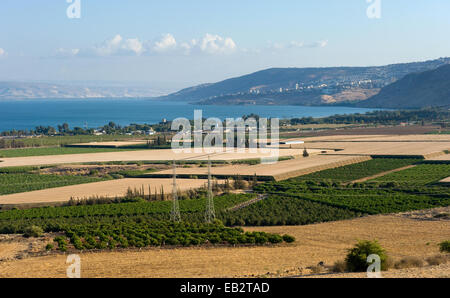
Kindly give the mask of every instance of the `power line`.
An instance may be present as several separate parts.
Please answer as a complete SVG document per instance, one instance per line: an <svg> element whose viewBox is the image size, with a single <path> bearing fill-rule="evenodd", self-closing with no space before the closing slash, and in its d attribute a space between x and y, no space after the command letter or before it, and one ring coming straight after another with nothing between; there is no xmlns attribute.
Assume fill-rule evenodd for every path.
<svg viewBox="0 0 450 298"><path fill-rule="evenodd" d="M178 198L178 193L176 177L176 167L175 160L173 160L173 191L172 198L173 204L171 214L171 220L175 222L179 222L181 221L181 217L180 212Z"/></svg>
<svg viewBox="0 0 450 298"><path fill-rule="evenodd" d="M208 193L206 211L205 216L206 222L210 223L214 221L215 219L215 212L213 195L212 190L211 171L211 161L209 155L208 157Z"/></svg>

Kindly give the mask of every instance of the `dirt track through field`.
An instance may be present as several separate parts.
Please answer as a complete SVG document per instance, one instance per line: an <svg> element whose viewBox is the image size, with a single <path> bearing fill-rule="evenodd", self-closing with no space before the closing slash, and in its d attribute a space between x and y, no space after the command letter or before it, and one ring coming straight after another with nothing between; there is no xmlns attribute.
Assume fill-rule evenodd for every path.
<svg viewBox="0 0 450 298"><path fill-rule="evenodd" d="M371 176L356 180L355 180L349 183L359 183L364 182L381 177L389 174L401 171L415 167L417 166L415 165L410 165L408 166L407 166L392 170L384 172Z"/></svg>
<svg viewBox="0 0 450 298"><path fill-rule="evenodd" d="M279 273L285 275L296 275L309 273L307 267L316 265L320 262L330 265L345 257L346 250L354 245L358 239L378 239L381 245L386 249L390 256L397 260L406 256L425 258L439 253L437 244L450 238L450 221L420 220L387 215L383 216L373 216L350 220L302 226L255 227L245 229L252 231L263 231L282 234L286 233L295 236L297 240L295 243L276 246L248 247L153 249L118 252L84 253L80 254L81 258L82 277L229 277L260 276L269 273ZM0 277L65 277L67 265L66 260L67 255L53 255L42 257L37 257L0 263Z"/></svg>

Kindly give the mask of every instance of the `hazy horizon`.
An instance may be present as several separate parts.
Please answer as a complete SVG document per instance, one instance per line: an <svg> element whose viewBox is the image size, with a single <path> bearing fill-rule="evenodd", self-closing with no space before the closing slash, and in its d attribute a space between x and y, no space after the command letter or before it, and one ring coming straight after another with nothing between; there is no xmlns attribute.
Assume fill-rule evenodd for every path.
<svg viewBox="0 0 450 298"><path fill-rule="evenodd" d="M370 16L367 12L371 4L363 0L340 1L324 0L311 2L287 0L282 3L267 0L259 1L257 7L253 2L229 1L223 3L207 1L186 2L173 0L160 3L145 1L134 1L130 3L120 3L103 0L95 1L80 0L80 18L70 18L67 9L71 4L63 0L53 1L45 0L31 3L23 0L4 0L0 5L0 62L0 81L120 82L130 84L153 84L155 88L165 88L170 85L177 89L199 84L215 82L269 68L294 67L372 66L430 60L450 56L450 45L443 37L450 26L450 21L445 12L450 9L449 1L437 0L422 2L414 2L406 0L392 1L381 1L379 18Z"/></svg>

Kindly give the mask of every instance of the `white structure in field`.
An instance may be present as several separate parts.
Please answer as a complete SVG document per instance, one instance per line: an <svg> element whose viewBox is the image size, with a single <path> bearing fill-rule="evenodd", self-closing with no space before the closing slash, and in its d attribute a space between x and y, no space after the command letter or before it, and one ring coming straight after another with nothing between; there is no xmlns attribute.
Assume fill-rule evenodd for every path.
<svg viewBox="0 0 450 298"><path fill-rule="evenodd" d="M300 144L304 144L304 141L296 140L292 140L294 141L281 141L280 144L285 145L291 145Z"/></svg>

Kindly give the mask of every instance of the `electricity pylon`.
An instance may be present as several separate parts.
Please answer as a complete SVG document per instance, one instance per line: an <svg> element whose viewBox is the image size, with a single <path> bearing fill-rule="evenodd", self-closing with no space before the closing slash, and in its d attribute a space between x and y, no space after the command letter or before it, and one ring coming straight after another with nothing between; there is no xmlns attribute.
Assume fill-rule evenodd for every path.
<svg viewBox="0 0 450 298"><path fill-rule="evenodd" d="M171 214L171 220L175 222L179 222L181 221L181 217L179 208L178 195L177 183L176 178L176 168L175 159L173 162L173 191L172 198L173 204Z"/></svg>
<svg viewBox="0 0 450 298"><path fill-rule="evenodd" d="M211 171L211 163L209 155L208 158L208 193L206 211L205 216L206 222L211 223L215 218L215 212L213 196L212 190Z"/></svg>

